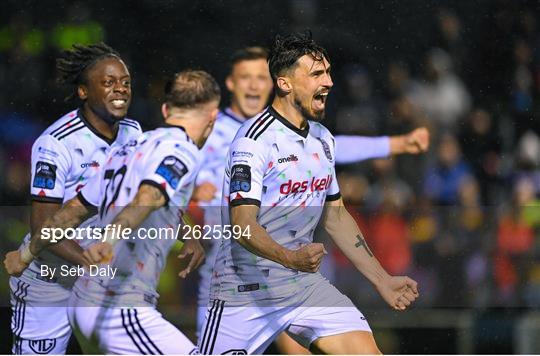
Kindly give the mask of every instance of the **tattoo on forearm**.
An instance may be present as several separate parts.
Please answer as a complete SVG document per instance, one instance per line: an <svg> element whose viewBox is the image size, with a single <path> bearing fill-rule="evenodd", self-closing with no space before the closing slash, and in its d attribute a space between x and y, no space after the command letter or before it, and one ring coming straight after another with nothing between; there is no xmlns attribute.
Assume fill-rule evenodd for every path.
<svg viewBox="0 0 540 356"><path fill-rule="evenodd" d="M359 234L355 237L359 240L358 241L355 245L356 249L357 248L363 247L366 251L370 257L374 257L373 253L372 253L367 244L365 240L361 234Z"/></svg>

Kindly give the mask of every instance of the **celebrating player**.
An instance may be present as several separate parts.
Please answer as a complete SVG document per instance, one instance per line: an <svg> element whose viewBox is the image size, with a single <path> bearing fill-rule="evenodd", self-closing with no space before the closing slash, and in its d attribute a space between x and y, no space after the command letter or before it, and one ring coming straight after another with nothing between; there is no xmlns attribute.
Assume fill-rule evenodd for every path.
<svg viewBox="0 0 540 356"><path fill-rule="evenodd" d="M81 107L66 114L47 128L35 142L32 149L31 232L36 233L45 221L61 208L62 203L74 197L77 193L99 169L104 162L106 154L112 146L120 145L141 134L140 126L136 121L125 118L131 99L131 78L128 69L118 53L103 43L87 46L74 46L74 50L64 52L57 62L60 83L73 86L72 97L78 97L82 102ZM58 267L66 262L48 253L38 257L21 276L10 278L12 316L11 327L14 335L13 354L64 354L71 334L66 312L66 308L74 278L51 276L41 274L41 266L52 268ZM72 240L54 247L55 252L69 261L83 264L82 248ZM30 233L19 250L7 254L5 263L9 274L19 267L21 252L25 261L30 263L31 257L28 248ZM90 220L84 223L88 226L94 222Z"/></svg>
<svg viewBox="0 0 540 356"><path fill-rule="evenodd" d="M200 149L210 133L217 116L220 93L219 86L207 72L187 70L179 73L166 86L166 103L161 107L165 122L163 127L146 133L120 147L111 150L100 173L82 189L76 197L66 203L63 208L44 224L44 228L52 227L65 229L75 226L87 216L97 210L100 217L99 226L120 226L130 237L114 243L105 234L105 241L90 246L83 254L90 268L101 262L110 260L105 271L115 271L113 275L105 273L91 276L87 272L82 274L75 284L68 308L69 320L84 351L88 353L147 354L190 354L196 352L196 347L175 327L163 318L155 308L158 296L156 286L170 249L176 241L176 235L158 239L145 238L151 229L171 228L175 232L187 203L191 197L195 181L202 159ZM188 239L182 248L181 257L191 256L190 264L179 275L184 277L202 262L204 252L198 240ZM33 255L50 243L37 233L32 236L30 251Z"/></svg>
<svg viewBox="0 0 540 356"><path fill-rule="evenodd" d="M221 204L223 180L229 147L238 130L244 122L261 112L267 105L273 86L268 66L268 51L261 47L248 47L237 51L232 56L230 63L229 75L226 79L226 85L231 95L231 105L220 112L213 131L203 149L204 157L204 163L197 179L198 184L192 197L205 209L204 223L213 226L221 224ZM429 144L429 136L426 128L419 128L406 135L388 137L336 136L337 144L336 163L350 163L375 158L385 157L391 154L414 153L426 152ZM215 241L207 252L206 260L199 270L200 277L198 298L197 321L198 334L201 335L201 329L207 309L212 271L219 244Z"/></svg>
<svg viewBox="0 0 540 356"><path fill-rule="evenodd" d="M247 47L236 52L232 55L230 72L226 80L226 85L231 94L231 106L220 112L214 130L203 149L205 162L197 179L199 184L194 193L194 197L205 210L204 222L212 226L221 224L221 216L220 211L222 186L228 149L236 133L243 122L261 112L267 104L272 88L272 82L267 64L268 54L264 48L258 47ZM336 163L349 163L396 154L409 153L413 154L425 152L429 145L429 134L425 128L419 128L406 135L388 137L340 136L336 137L338 149L336 155ZM197 332L201 335L201 329L207 309L212 271L217 251L218 243L214 242L209 248L206 259L200 270L197 316ZM296 353L304 351L292 340L284 334L277 339L280 349L286 353ZM350 149L352 146L359 149Z"/></svg>
<svg viewBox="0 0 540 356"><path fill-rule="evenodd" d="M237 240L223 240L215 262L209 306L199 344L200 352L206 354L239 353L261 353L278 334L285 330L304 346L316 352L345 354L379 353L367 321L348 298L338 291L317 272L326 251L321 243L313 243L313 233L320 219L331 237L362 274L372 282L385 301L394 309L405 310L418 296L417 283L407 277L389 276L372 254L354 220L343 206L334 171L334 137L318 122L323 119L327 97L333 84L330 75L330 65L326 52L311 39L309 34L277 38L269 58L269 67L275 87L275 98L271 106L258 117L246 121L237 133L229 151L223 194L224 224L232 224L251 231L249 238L242 236Z"/></svg>

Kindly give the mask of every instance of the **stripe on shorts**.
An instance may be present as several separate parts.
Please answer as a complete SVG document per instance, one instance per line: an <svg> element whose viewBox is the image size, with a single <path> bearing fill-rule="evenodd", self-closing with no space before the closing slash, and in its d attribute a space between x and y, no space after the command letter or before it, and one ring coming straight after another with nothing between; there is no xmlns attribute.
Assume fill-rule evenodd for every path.
<svg viewBox="0 0 540 356"><path fill-rule="evenodd" d="M215 344L220 322L224 307L224 301L220 300L215 300L207 322L207 327L205 331L206 335L206 341L203 337L203 341L201 344L201 348L200 350L202 354L207 354L211 353Z"/></svg>

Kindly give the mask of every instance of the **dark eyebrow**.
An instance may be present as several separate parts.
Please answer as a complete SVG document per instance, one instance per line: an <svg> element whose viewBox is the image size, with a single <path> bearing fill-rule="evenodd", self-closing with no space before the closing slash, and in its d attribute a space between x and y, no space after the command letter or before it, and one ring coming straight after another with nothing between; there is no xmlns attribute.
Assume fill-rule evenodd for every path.
<svg viewBox="0 0 540 356"><path fill-rule="evenodd" d="M131 77L128 73L127 75L121 76L120 79L128 78L132 78ZM116 76L111 74L105 74L105 77L109 77L116 78Z"/></svg>
<svg viewBox="0 0 540 356"><path fill-rule="evenodd" d="M320 69L315 70L310 73L310 75L319 75L325 73L330 73L331 69L331 65L328 65L328 67L326 67L326 70Z"/></svg>

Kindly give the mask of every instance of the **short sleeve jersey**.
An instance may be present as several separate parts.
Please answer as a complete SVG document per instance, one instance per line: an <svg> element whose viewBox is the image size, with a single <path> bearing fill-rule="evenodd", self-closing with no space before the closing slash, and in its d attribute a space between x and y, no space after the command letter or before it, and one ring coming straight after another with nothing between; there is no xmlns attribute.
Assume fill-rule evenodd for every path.
<svg viewBox="0 0 540 356"><path fill-rule="evenodd" d="M177 228L181 222L181 216L190 199L202 158L199 149L180 126L167 126L146 133L122 146L111 150L99 175L80 191L79 198L84 203L98 208L99 226L104 227L112 222L124 207L132 202L141 185L146 184L153 186L161 191L166 200L164 206L152 212L132 234L129 239L119 241L114 247L114 257L110 264L113 268L117 268L118 274L114 279L107 277L82 277L76 282L74 290L79 296L96 303L108 303L131 302L134 297L138 301L153 304L157 299L156 287L168 253L176 241ZM158 229L168 229L170 233L164 233L160 238L155 237ZM115 294L118 298L107 298Z"/></svg>
<svg viewBox="0 0 540 356"><path fill-rule="evenodd" d="M221 223L220 210L219 208L222 202L222 188L229 147L239 129L244 121L236 117L230 109L220 111L212 132L208 138L202 150L204 161L197 179L197 184L208 182L212 183L217 189L212 201L200 203L205 210L205 224L210 225L218 225Z"/></svg>
<svg viewBox="0 0 540 356"><path fill-rule="evenodd" d="M127 118L119 121L119 127L116 138L112 140L107 139L88 123L80 110L75 110L60 118L43 132L33 145L32 150L31 195L32 199L38 201L62 203L74 197L77 193L99 170L109 149L117 145L121 145L138 136L142 133L139 122Z"/></svg>
<svg viewBox="0 0 540 356"><path fill-rule="evenodd" d="M62 203L74 197L100 169L103 164L107 154L111 148L122 145L139 136L142 132L139 122L127 118L121 119L118 123L118 130L115 139L111 140L99 133L86 119L80 109L71 111L52 124L37 138L32 147L31 166L31 197L33 201ZM50 253L44 251L34 263L33 269L39 268L36 264L46 263L51 266L66 263ZM85 247L90 240L75 240ZM91 225L95 219L90 219L81 226ZM25 238L26 243L30 238L29 233Z"/></svg>
<svg viewBox="0 0 540 356"><path fill-rule="evenodd" d="M322 213L325 201L340 199L340 194L334 170L334 138L324 126L309 120L305 129L298 129L270 107L258 117L249 120L240 128L229 150L223 193L223 224L230 224L229 208L240 205L255 205L260 207L257 221L276 242L289 249L295 249L313 241L313 235ZM214 269L211 294L215 298L232 301L240 301L273 298L294 293L295 288L310 282L309 274L286 268L279 264L255 255L231 239L222 241Z"/></svg>

